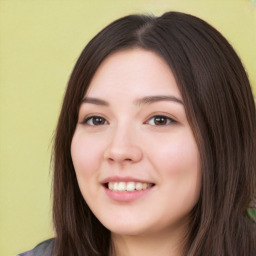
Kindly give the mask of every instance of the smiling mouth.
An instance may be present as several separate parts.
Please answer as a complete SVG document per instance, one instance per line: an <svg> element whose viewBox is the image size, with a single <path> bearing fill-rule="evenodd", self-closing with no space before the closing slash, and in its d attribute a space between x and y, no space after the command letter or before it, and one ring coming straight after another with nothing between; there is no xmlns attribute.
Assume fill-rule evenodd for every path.
<svg viewBox="0 0 256 256"><path fill-rule="evenodd" d="M148 189L154 186L154 184L152 183L134 182L133 181L127 182L122 182L124 181L119 182L111 181L112 182L105 183L104 186L110 190L113 191L125 192L129 192L140 191Z"/></svg>

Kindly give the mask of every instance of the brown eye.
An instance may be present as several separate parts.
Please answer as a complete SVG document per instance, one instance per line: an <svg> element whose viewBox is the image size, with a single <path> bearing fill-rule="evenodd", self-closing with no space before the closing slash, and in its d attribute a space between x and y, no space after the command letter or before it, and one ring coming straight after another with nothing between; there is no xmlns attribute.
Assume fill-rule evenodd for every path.
<svg viewBox="0 0 256 256"><path fill-rule="evenodd" d="M162 126L169 125L171 123L177 122L176 121L169 117L165 116L153 116L153 117L149 119L148 124L155 126Z"/></svg>
<svg viewBox="0 0 256 256"><path fill-rule="evenodd" d="M88 118L85 119L87 120L83 121L83 124L86 124L92 126L98 126L107 124L107 121L103 118L99 116L92 116Z"/></svg>

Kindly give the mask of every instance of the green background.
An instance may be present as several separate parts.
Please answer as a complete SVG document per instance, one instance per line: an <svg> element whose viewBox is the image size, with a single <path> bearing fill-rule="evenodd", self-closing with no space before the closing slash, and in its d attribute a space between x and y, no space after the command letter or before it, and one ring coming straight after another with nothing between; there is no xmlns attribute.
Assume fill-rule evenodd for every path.
<svg viewBox="0 0 256 256"><path fill-rule="evenodd" d="M10 256L32 248L41 241L54 236L51 220L51 169L50 164L52 140L66 84L76 60L85 44L102 28L113 20L122 16L133 13L151 13L159 15L166 11L172 10L186 12L201 17L221 31L236 49L244 64L252 84L256 88L256 1L242 0L147 0L104 0L68 0L0 0L0 255Z"/></svg>

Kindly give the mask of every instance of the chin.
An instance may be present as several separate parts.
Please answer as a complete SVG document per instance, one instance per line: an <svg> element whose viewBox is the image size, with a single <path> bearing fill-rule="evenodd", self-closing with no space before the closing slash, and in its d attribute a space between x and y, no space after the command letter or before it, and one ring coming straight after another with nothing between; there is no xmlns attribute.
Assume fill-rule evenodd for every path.
<svg viewBox="0 0 256 256"><path fill-rule="evenodd" d="M119 222L112 223L108 223L106 224L101 222L110 232L115 234L122 235L126 235L133 236L140 235L146 232L148 232L148 230L146 227L133 223L127 221L124 223L117 223Z"/></svg>

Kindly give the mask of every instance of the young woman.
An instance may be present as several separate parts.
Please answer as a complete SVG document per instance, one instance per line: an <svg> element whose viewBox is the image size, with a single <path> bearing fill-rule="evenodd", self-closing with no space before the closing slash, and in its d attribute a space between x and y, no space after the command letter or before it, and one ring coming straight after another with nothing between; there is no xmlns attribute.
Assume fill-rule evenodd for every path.
<svg viewBox="0 0 256 256"><path fill-rule="evenodd" d="M247 76L239 58L225 38L210 25L198 18L183 13L169 12L159 17L133 15L122 18L112 23L95 36L84 49L75 66L70 78L57 127L54 150L53 216L57 238L42 243L27 255L84 256L102 255L107 256L168 256L227 256L256 255L255 225L246 215L246 211L255 196L256 180L256 116L254 100Z"/></svg>

